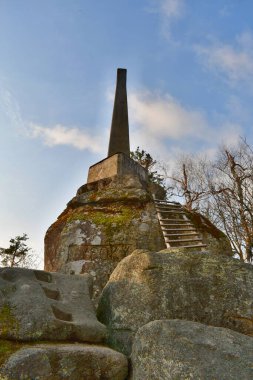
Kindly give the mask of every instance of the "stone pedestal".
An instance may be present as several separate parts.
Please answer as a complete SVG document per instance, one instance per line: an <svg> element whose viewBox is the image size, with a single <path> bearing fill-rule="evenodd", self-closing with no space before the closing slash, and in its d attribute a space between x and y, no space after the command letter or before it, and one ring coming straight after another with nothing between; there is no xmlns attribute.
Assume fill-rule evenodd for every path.
<svg viewBox="0 0 253 380"><path fill-rule="evenodd" d="M147 170L123 153L117 153L95 164L89 168L87 183L89 183L108 178L116 176L116 175L122 177L122 176L132 174L130 175L137 176L141 181L148 182L148 174Z"/></svg>

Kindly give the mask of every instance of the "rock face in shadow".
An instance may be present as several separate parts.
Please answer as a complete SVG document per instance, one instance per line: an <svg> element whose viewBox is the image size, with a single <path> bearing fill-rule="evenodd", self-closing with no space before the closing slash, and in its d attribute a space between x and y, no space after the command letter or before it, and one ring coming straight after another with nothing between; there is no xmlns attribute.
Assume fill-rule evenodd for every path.
<svg viewBox="0 0 253 380"><path fill-rule="evenodd" d="M92 281L89 275L73 276L36 270L17 268L0 268L0 339L6 339L23 341L42 340L72 340L84 342L101 342L105 339L106 333L106 328L96 318L93 306L90 297Z"/></svg>
<svg viewBox="0 0 253 380"><path fill-rule="evenodd" d="M172 380L179 379L186 380L190 379L199 380L211 380L215 379L224 380L249 380L253 378L253 369L252 365L253 351L253 337L246 336L228 329L208 326L199 323L180 320L162 320L151 322L139 329L134 340L131 358L133 371L131 379L134 380Z"/></svg>
<svg viewBox="0 0 253 380"><path fill-rule="evenodd" d="M109 331L109 346L129 355L131 351L132 339L139 328L151 321L163 319L181 319L200 322L204 324L229 328L247 335L253 335L253 267L237 260L223 256L218 256L200 252L189 253L183 250L152 252L138 250L120 262L112 274L109 281L103 291L98 308L98 319L107 326Z"/></svg>
<svg viewBox="0 0 253 380"><path fill-rule="evenodd" d="M32 347L23 348L12 355L0 369L0 378L6 380L34 379L47 380L60 380L64 379L79 380L122 380L126 379L128 368L128 363L125 356L108 348L100 346L93 346L81 344L71 344L47 345L45 344Z"/></svg>
<svg viewBox="0 0 253 380"><path fill-rule="evenodd" d="M45 237L45 269L51 271L60 271L64 273L73 273L77 274L88 273L92 275L94 282L93 299L97 299L115 267L122 259L130 254L134 249L139 248L154 250L159 250L165 248L165 244L152 197L147 184L135 175L128 175L111 177L84 185L77 191L77 195L69 202L66 209L51 226L48 230Z"/></svg>

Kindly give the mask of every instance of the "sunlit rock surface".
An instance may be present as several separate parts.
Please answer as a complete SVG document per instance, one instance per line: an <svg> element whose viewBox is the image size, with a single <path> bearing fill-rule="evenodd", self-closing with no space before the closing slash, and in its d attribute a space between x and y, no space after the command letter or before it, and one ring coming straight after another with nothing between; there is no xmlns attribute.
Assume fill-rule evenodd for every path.
<svg viewBox="0 0 253 380"><path fill-rule="evenodd" d="M179 320L162 320L151 322L139 329L134 340L131 358L133 371L131 380L173 380L177 379L186 380L190 379L199 380L212 380L216 379L223 380L249 380L253 378L253 369L252 365L253 351L253 337L246 336L228 329L208 326L199 323Z"/></svg>
<svg viewBox="0 0 253 380"><path fill-rule="evenodd" d="M97 321L93 305L90 298L92 283L92 279L89 275L77 276L66 275L59 273L51 273L43 271L18 268L0 268L0 339L8 339L20 341L53 340L65 340L95 343L104 341L106 334L106 327Z"/></svg>
<svg viewBox="0 0 253 380"><path fill-rule="evenodd" d="M43 380L60 380L64 379L79 380L122 380L126 379L128 368L128 363L125 356L108 348L94 345L74 344L61 344L55 345L41 344L36 346L23 348L12 354L0 369L0 378L6 380L34 379Z"/></svg>
<svg viewBox="0 0 253 380"><path fill-rule="evenodd" d="M151 321L162 319L181 319L200 322L209 325L226 327L248 335L253 335L253 266L232 258L200 252L190 252L180 249L174 251L164 250L158 253L138 250L120 262L112 274L109 281L103 291L98 308L98 319L107 326L109 331L109 346L129 355L131 351L132 339L139 328Z"/></svg>

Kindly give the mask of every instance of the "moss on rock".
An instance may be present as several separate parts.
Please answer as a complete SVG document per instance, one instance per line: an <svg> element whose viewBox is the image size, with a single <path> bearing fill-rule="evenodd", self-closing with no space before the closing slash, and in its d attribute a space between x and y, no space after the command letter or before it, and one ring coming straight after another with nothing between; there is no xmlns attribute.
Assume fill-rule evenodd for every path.
<svg viewBox="0 0 253 380"><path fill-rule="evenodd" d="M1 340L0 343L0 366L14 353L24 346L24 344L16 342L5 340ZM2 380L1 378L0 376L0 380Z"/></svg>
<svg viewBox="0 0 253 380"><path fill-rule="evenodd" d="M18 332L19 328L19 324L17 320L12 312L10 306L7 304L5 304L1 307L0 312L0 332L1 336L5 336L8 337L9 330L10 331L14 331Z"/></svg>

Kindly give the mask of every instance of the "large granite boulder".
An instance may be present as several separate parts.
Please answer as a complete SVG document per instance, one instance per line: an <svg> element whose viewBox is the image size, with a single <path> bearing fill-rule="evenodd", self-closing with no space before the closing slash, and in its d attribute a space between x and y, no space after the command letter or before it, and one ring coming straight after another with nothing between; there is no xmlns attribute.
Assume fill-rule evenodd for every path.
<svg viewBox="0 0 253 380"><path fill-rule="evenodd" d="M147 183L143 182L138 176L128 174L123 176L116 176L86 184L79 189L76 196L69 202L65 210L51 226L48 230L45 237L45 269L51 271L60 271L64 273L73 273L77 274L88 273L92 275L94 282L93 298L97 300L110 275L119 262L137 248L156 250L166 248L152 196Z"/></svg>
<svg viewBox="0 0 253 380"><path fill-rule="evenodd" d="M37 340L72 340L84 342L99 342L103 341L106 335L106 327L97 321L92 303L90 297L92 281L89 275L84 275L80 276L76 275L71 276L58 273L50 273L43 271L18 268L0 268L0 339L7 339L24 341Z"/></svg>
<svg viewBox="0 0 253 380"><path fill-rule="evenodd" d="M109 331L109 345L126 354L130 354L132 339L139 328L151 321L161 319L182 319L201 322L209 325L226 327L248 335L253 335L253 266L243 263L238 260L224 256L218 256L200 252L194 252L190 253L184 250L164 250L158 253L141 250L137 250L120 262L112 274L109 281L103 291L98 308L98 319L107 326Z"/></svg>
<svg viewBox="0 0 253 380"><path fill-rule="evenodd" d="M253 379L253 368L252 364L253 354L253 337L246 336L228 329L208 326L194 322L179 320L162 320L151 322L139 329L134 340L131 358L132 364L132 380L173 380L177 379L184 380L192 379L197 380L248 380Z"/></svg>
<svg viewBox="0 0 253 380"><path fill-rule="evenodd" d="M49 345L44 344L31 347L23 348L11 355L5 363L0 369L0 378L6 380L34 379L39 380L60 380L64 379L79 380L125 380L128 370L128 363L125 356L108 348L102 346L78 344L67 344Z"/></svg>

